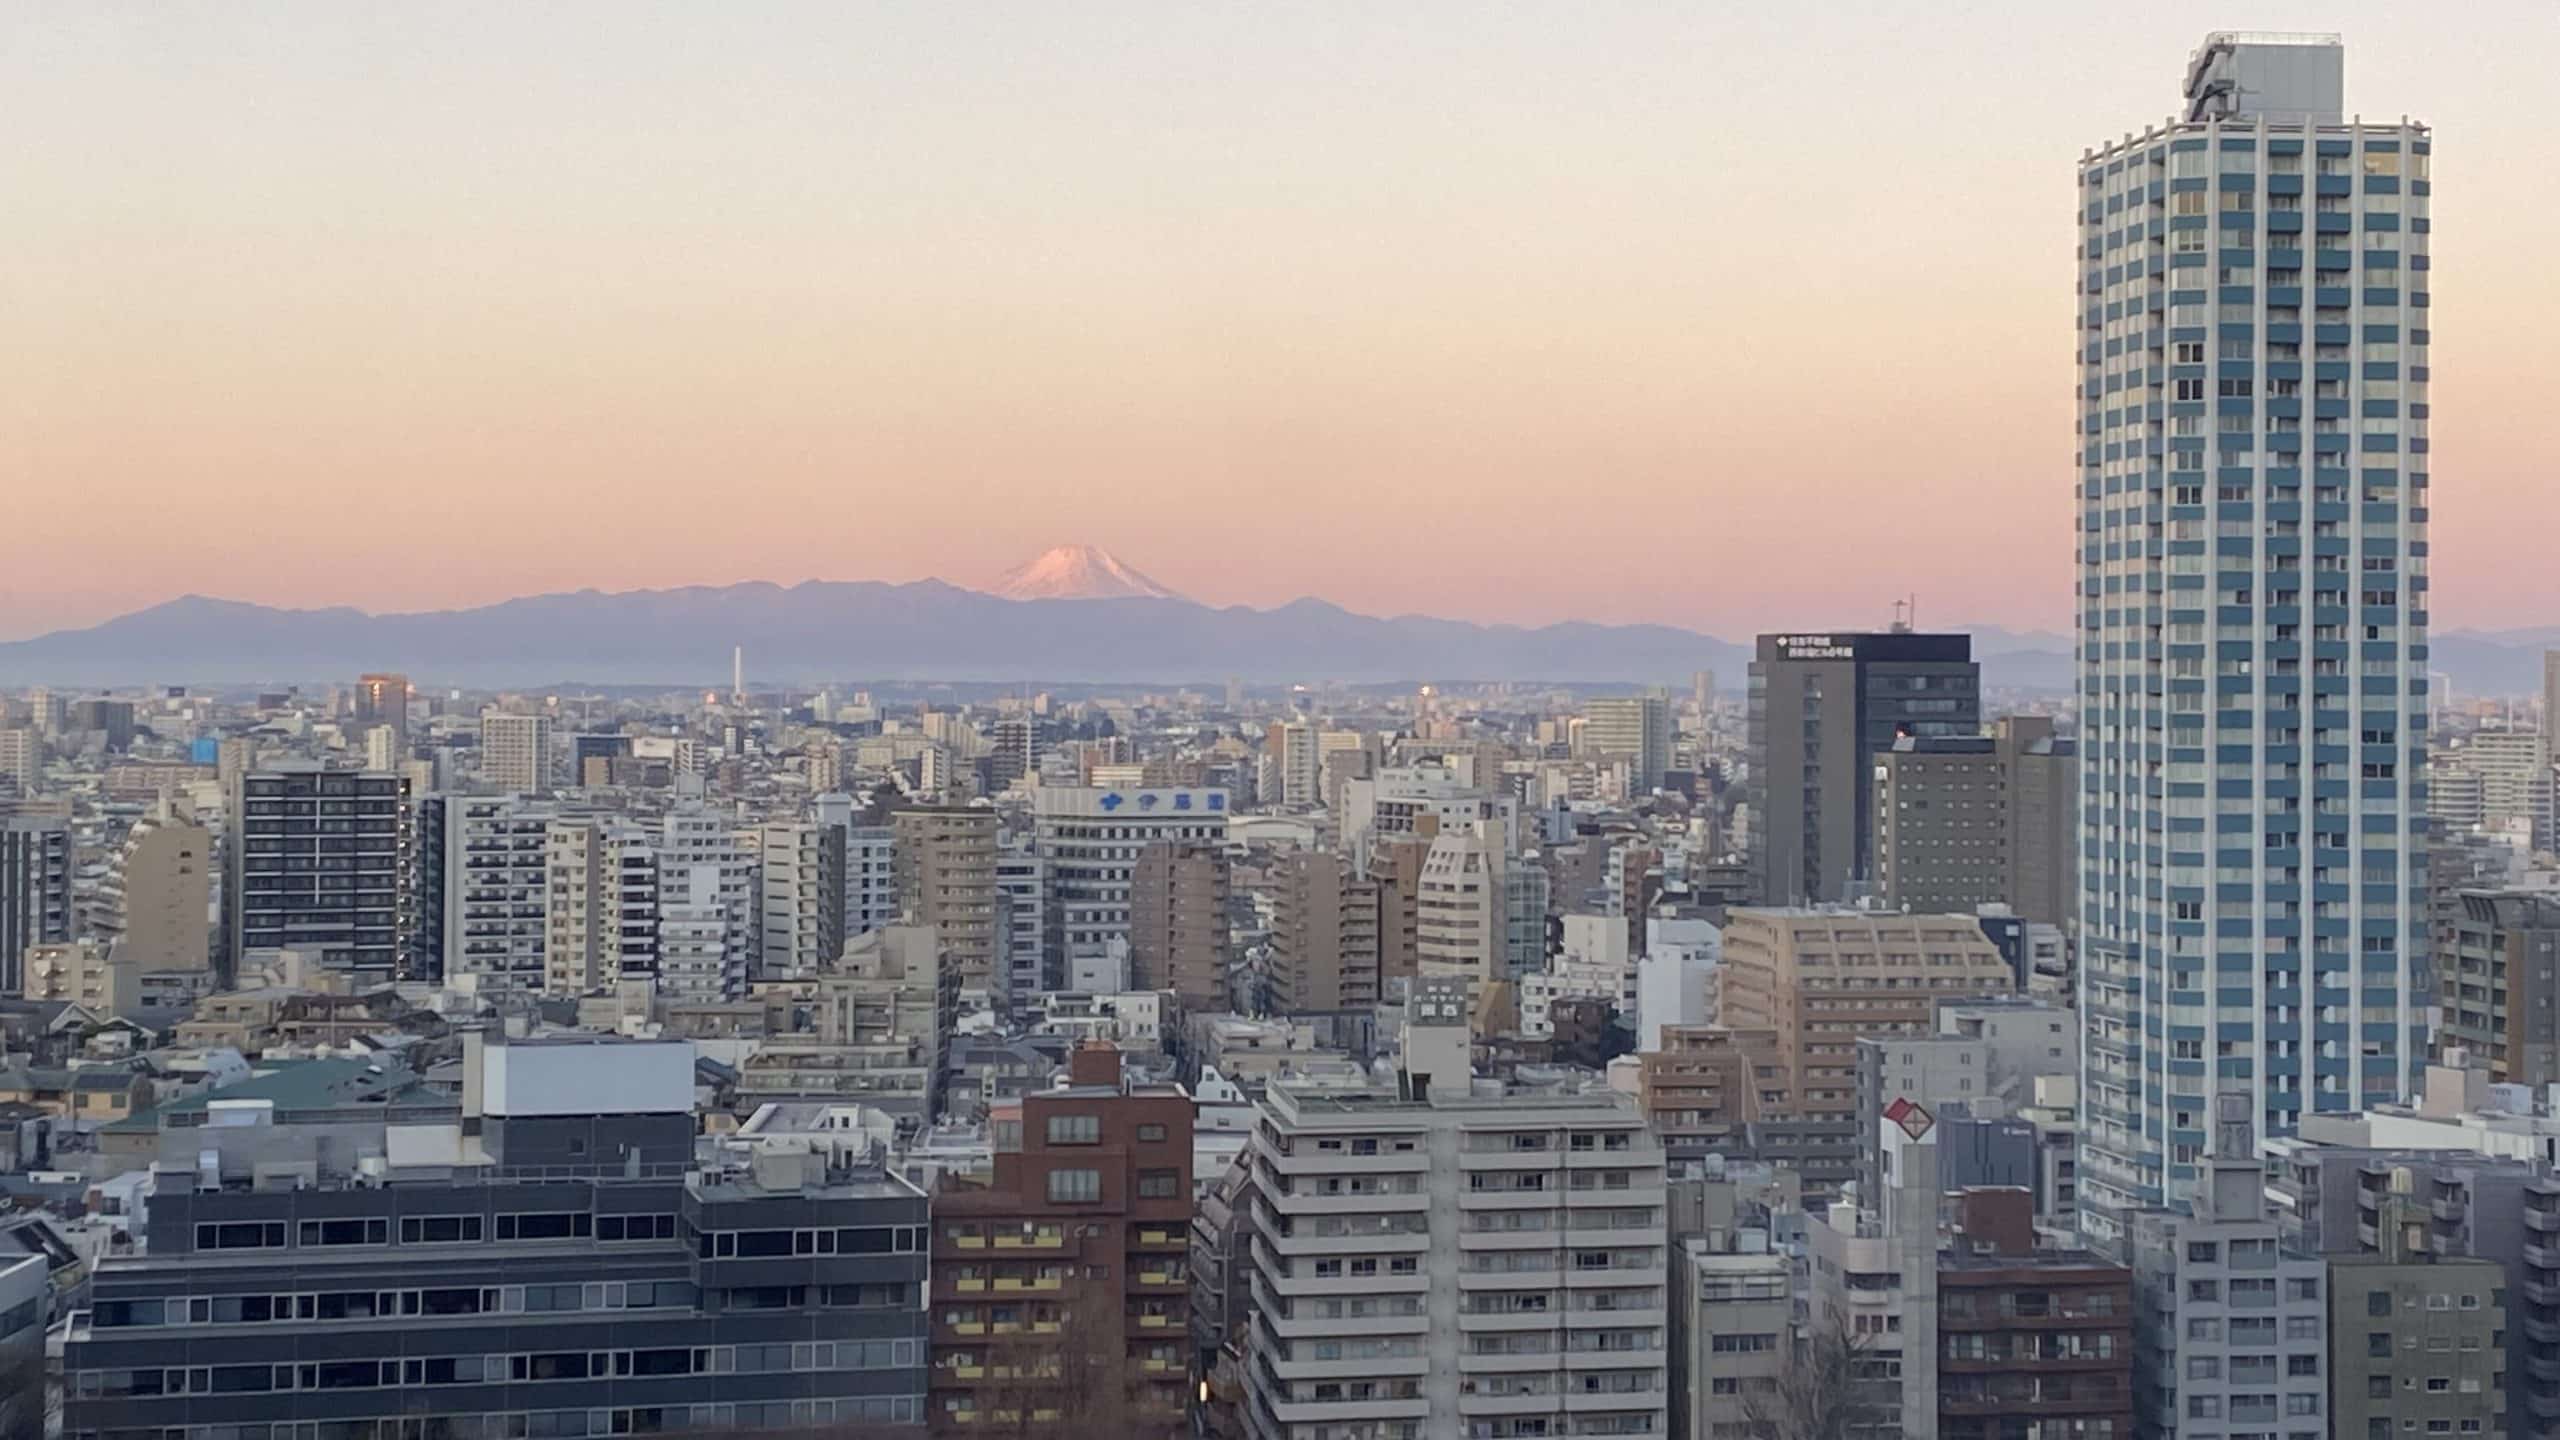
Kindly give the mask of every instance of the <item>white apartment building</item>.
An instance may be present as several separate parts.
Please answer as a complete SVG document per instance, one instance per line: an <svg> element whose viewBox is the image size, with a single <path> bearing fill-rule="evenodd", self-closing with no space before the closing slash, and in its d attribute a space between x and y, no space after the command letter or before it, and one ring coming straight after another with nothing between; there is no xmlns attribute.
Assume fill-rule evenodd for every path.
<svg viewBox="0 0 2560 1440"><path fill-rule="evenodd" d="M20 791L31 789L41 777L45 756L44 738L38 730L28 727L0 728L0 784L15 785Z"/></svg>
<svg viewBox="0 0 2560 1440"><path fill-rule="evenodd" d="M735 968L750 976L758 973L762 934L762 897L759 875L763 841L754 827L742 828L728 811L697 804L672 809L661 819L657 847L661 874L707 865L720 871L716 896L693 895L694 904L717 903L723 911L726 956L723 969Z"/></svg>
<svg viewBox="0 0 2560 1440"><path fill-rule="evenodd" d="M483 994L534 992L545 988L550 874L549 834L556 812L515 795L456 795L437 797L443 807L443 972L448 978L472 975Z"/></svg>
<svg viewBox="0 0 2560 1440"><path fill-rule="evenodd" d="M1545 870L1535 864L1517 863L1504 847L1499 825L1481 821L1470 827L1441 831L1424 854L1416 903L1416 961L1419 974L1477 981L1510 979L1545 968L1546 913L1550 894Z"/></svg>
<svg viewBox="0 0 2560 1440"><path fill-rule="evenodd" d="M817 823L841 830L844 837L844 884L843 901L844 935L847 940L894 922L898 917L894 827L858 825L854 797L839 792L815 796L812 803Z"/></svg>
<svg viewBox="0 0 2560 1440"><path fill-rule="evenodd" d="M1490 823L1497 827L1505 850L1516 847L1521 832L1518 803L1510 794L1494 795L1445 764L1414 764L1386 768L1373 778L1352 778L1342 785L1341 844L1365 866L1368 848L1377 837L1415 833L1427 818L1441 830Z"/></svg>
<svg viewBox="0 0 2560 1440"><path fill-rule="evenodd" d="M551 823L546 838L546 922L544 990L556 996L579 996L626 979L654 980L658 964L658 855L648 833L633 822L613 817L564 817Z"/></svg>
<svg viewBox="0 0 2560 1440"><path fill-rule="evenodd" d="M1665 1180L1660 1146L1626 1098L1606 1093L1471 1094L1464 1076L1417 1101L1378 1089L1298 1089L1275 1082L1260 1109L1250 1151L1259 1193L1250 1269L1257 1309L1247 1351L1247 1429L1259 1440L1323 1440L1352 1433L1382 1440L1509 1440L1513 1437L1667 1436L1669 1368Z"/></svg>
<svg viewBox="0 0 2560 1440"><path fill-rule="evenodd" d="M1261 797L1265 804L1302 808L1321 803L1321 777L1317 727L1307 723L1293 722L1269 726L1263 760L1270 774Z"/></svg>
<svg viewBox="0 0 2560 1440"><path fill-rule="evenodd" d="M894 828L884 826L849 826L846 830L845 884L845 932L848 939L896 922L898 915Z"/></svg>
<svg viewBox="0 0 2560 1440"><path fill-rule="evenodd" d="M716 862L661 867L658 879L657 914L657 990L671 1001L708 1002L736 999L745 995L750 978L743 959L729 946L730 920L721 898L723 870Z"/></svg>
<svg viewBox="0 0 2560 1440"><path fill-rule="evenodd" d="M817 823L774 822L756 832L761 852L760 875L761 978L812 978L839 960L845 940L845 830Z"/></svg>
<svg viewBox="0 0 2560 1440"><path fill-rule="evenodd" d="M1170 788L1066 787L1041 785L1033 789L1034 846L1047 865L1047 920L1060 976L1124 969L1130 926L1134 874L1140 854L1151 844L1178 841L1222 843L1227 835L1228 792L1222 789Z"/></svg>
<svg viewBox="0 0 2560 1440"><path fill-rule="evenodd" d="M1004 909L999 924L999 975L1003 979L1005 1004L1018 1015L1037 1009L1040 995L1056 988L1049 969L1050 932L1048 926L1048 860L1028 843L1019 839L1004 844L995 856L995 886Z"/></svg>

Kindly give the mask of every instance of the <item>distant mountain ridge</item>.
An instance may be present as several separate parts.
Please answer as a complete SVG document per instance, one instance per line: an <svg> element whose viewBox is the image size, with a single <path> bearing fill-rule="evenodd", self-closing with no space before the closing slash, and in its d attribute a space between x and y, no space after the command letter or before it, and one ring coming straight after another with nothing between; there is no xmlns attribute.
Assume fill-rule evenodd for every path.
<svg viewBox="0 0 2560 1440"><path fill-rule="evenodd" d="M1264 610L1152 597L1012 600L934 580L911 582L766 582L611 593L588 590L525 597L468 609L375 615L345 607L288 610L192 594L92 626L0 645L0 681L15 683L234 683L331 679L384 668L452 684L724 684L731 646L744 646L749 676L760 680L897 679L1214 682L1233 675L1256 681L1545 680L1679 684L1695 669L1717 669L1739 681L1745 649L1676 627L1564 624L1525 629L1428 618L1363 616L1314 598Z"/></svg>
<svg viewBox="0 0 2560 1440"><path fill-rule="evenodd" d="M0 684L70 684L328 682L379 669L403 670L426 684L552 686L572 683L726 687L731 646L744 646L749 676L770 683L826 680L1156 683L1339 681L1350 683L1513 681L1683 686L1694 670L1714 670L1728 694L1743 686L1749 646L1676 626L1566 623L1534 627L1483 624L1413 615L1377 618L1309 597L1267 610L1209 606L1168 594L1012 599L935 580L731 584L617 592L586 590L537 595L467 609L374 615L347 606L294 610L193 594L87 627L0 645ZM2464 694L2530 694L2540 689L2542 649L2560 630L2437 633L2429 663ZM2067 635L1968 627L1991 687L2063 691L2072 681L2072 654ZM1115 561L1124 576L1100 583L1156 584ZM1090 569L1076 556L1066 579Z"/></svg>
<svg viewBox="0 0 2560 1440"><path fill-rule="evenodd" d="M595 589L530 596L467 609L374 615L347 606L294 610L193 594L87 627L0 645L0 684L335 682L377 668L406 671L425 684L546 686L575 683L726 687L731 646L744 646L749 676L762 681L878 680L1216 683L1232 675L1256 682L1540 681L1681 686L1696 669L1714 670L1728 694L1743 686L1749 646L1674 626L1567 623L1525 628L1413 616L1369 617L1311 597L1267 610L1150 596L1013 600L935 580L731 584L606 593ZM2544 646L2560 642L2560 629L2435 633L2429 665L2464 695L2538 694ZM1968 628L1991 687L2055 691L2072 681L2071 641L2063 634Z"/></svg>

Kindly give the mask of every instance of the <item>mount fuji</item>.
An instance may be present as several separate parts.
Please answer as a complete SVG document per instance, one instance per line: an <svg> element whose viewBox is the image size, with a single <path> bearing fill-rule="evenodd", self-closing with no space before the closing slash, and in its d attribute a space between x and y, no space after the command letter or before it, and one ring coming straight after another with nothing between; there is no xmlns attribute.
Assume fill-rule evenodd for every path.
<svg viewBox="0 0 2560 1440"><path fill-rule="evenodd" d="M1007 572L987 593L1009 600L1187 599L1103 550L1092 545L1074 544L1053 547L1030 561Z"/></svg>

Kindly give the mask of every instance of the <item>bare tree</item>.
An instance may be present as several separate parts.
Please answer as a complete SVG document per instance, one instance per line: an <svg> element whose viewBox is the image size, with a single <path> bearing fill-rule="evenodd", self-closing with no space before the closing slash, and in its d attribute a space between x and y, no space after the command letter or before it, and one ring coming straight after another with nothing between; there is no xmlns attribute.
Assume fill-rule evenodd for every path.
<svg viewBox="0 0 2560 1440"><path fill-rule="evenodd" d="M1834 1324L1803 1337L1794 1347L1785 1370L1773 1387L1749 1395L1744 1410L1753 1435L1763 1440L1853 1440L1885 1424L1890 1410L1876 1398L1875 1381L1868 1376L1867 1342Z"/></svg>
<svg viewBox="0 0 2560 1440"><path fill-rule="evenodd" d="M58 1423L58 1415L48 1413L58 1410L58 1395L49 1394L48 1368L41 1336L34 1336L0 1348L0 1440L38 1440Z"/></svg>
<svg viewBox="0 0 2560 1440"><path fill-rule="evenodd" d="M980 1358L990 1383L978 1388L979 1420L969 1428L972 1436L1003 1437L1007 1440L1131 1440L1168 1429L1145 1411L1143 1381L1128 1353L1120 1292L1105 1282L1089 1280L1056 1302L1025 1296L1029 1322L1022 1330L989 1336Z"/></svg>

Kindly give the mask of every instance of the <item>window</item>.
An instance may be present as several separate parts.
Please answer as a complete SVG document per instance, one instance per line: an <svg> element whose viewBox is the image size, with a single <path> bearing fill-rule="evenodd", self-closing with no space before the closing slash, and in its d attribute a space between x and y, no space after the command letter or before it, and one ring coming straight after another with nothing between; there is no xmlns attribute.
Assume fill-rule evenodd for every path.
<svg viewBox="0 0 2560 1440"><path fill-rule="evenodd" d="M1140 1198L1157 1199L1176 1198L1179 1193L1179 1171L1170 1169L1140 1171L1138 1176L1137 1193Z"/></svg>
<svg viewBox="0 0 2560 1440"><path fill-rule="evenodd" d="M388 1219L347 1219L343 1220L301 1221L298 1227L298 1245L304 1247L355 1245L379 1245L388 1243Z"/></svg>
<svg viewBox="0 0 2560 1440"><path fill-rule="evenodd" d="M497 1240L585 1238L592 1234L592 1214L580 1212L553 1212L549 1213L503 1214L496 1217Z"/></svg>
<svg viewBox="0 0 2560 1440"><path fill-rule="evenodd" d="M1101 1198L1100 1170L1096 1169L1053 1169L1048 1172L1046 1193L1050 1203L1098 1203Z"/></svg>
<svg viewBox="0 0 2560 1440"><path fill-rule="evenodd" d="M2375 1317L2387 1317L2394 1312L2390 1293L2386 1290L2368 1291L2368 1315Z"/></svg>
<svg viewBox="0 0 2560 1440"><path fill-rule="evenodd" d="M1158 1123L1144 1123L1136 1126L1136 1138L1141 1143L1161 1143L1167 1139L1168 1131L1165 1125Z"/></svg>
<svg viewBox="0 0 2560 1440"><path fill-rule="evenodd" d="M1100 1142L1100 1121L1096 1114L1068 1114L1049 1116L1046 1123L1046 1142L1053 1145L1092 1145Z"/></svg>
<svg viewBox="0 0 2560 1440"><path fill-rule="evenodd" d="M595 1220L595 1238L602 1241L636 1241L674 1239L676 1220L672 1214L649 1215L633 1214L616 1216L598 1216Z"/></svg>
<svg viewBox="0 0 2560 1440"><path fill-rule="evenodd" d="M477 1215L455 1215L451 1216L412 1216L401 1219L401 1244L478 1242L484 1238L484 1217Z"/></svg>
<svg viewBox="0 0 2560 1440"><path fill-rule="evenodd" d="M283 1248L286 1244L286 1227L282 1222L198 1224L196 1228L196 1248L200 1250L256 1248Z"/></svg>

